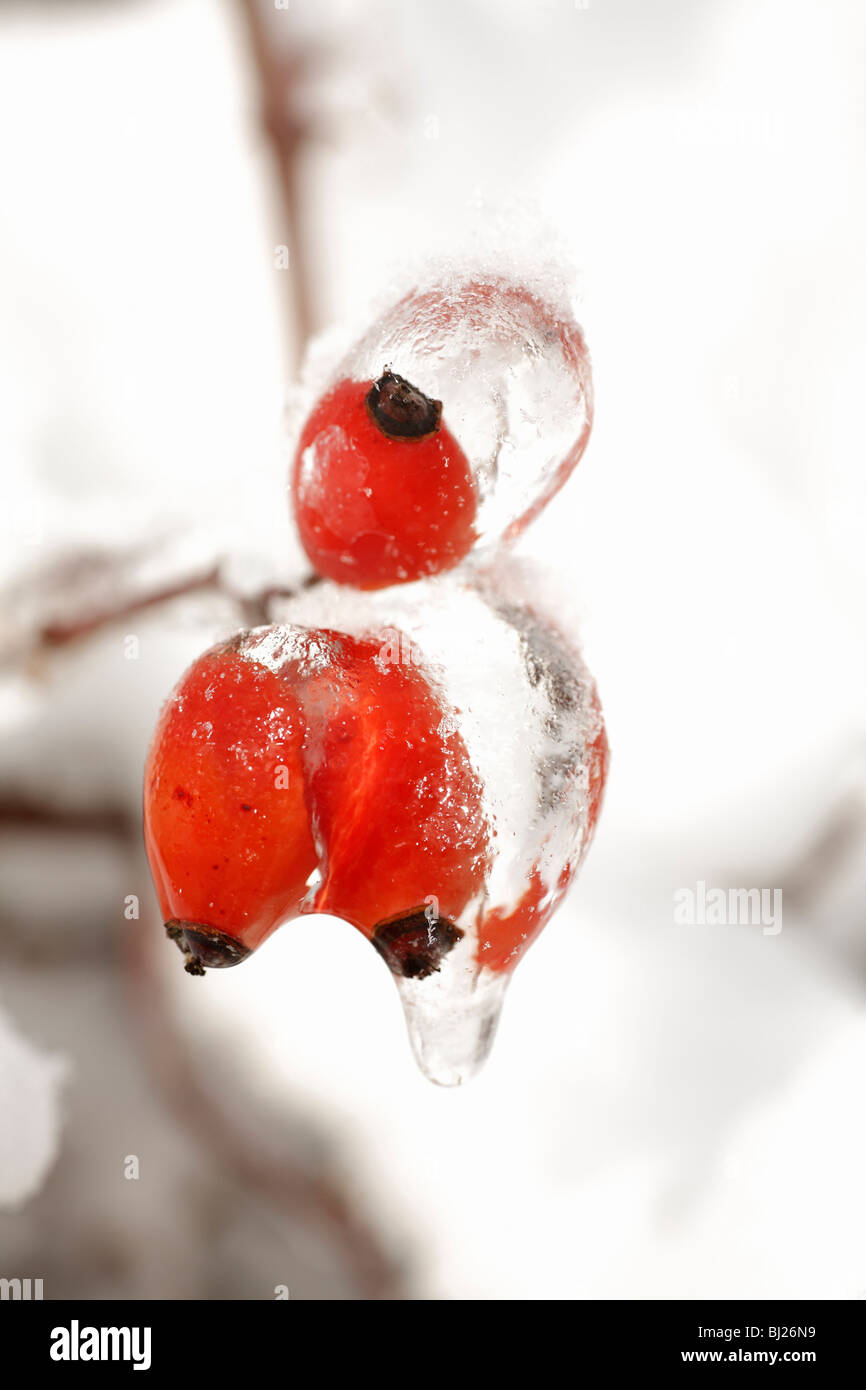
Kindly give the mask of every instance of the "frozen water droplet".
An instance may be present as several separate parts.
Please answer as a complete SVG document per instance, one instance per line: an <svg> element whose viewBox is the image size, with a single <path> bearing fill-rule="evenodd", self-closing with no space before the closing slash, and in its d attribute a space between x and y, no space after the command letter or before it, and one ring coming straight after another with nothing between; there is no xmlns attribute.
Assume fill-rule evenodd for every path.
<svg viewBox="0 0 866 1390"><path fill-rule="evenodd" d="M400 994L414 1055L426 1077L441 1086L454 1086L470 1079L487 1059L495 1034L508 977L477 966L475 928L465 931L436 913L437 896L428 894L427 906L377 926L371 941L392 971Z"/></svg>
<svg viewBox="0 0 866 1390"><path fill-rule="evenodd" d="M454 1087L471 1079L482 1067L492 1047L510 974L472 970L455 958L456 953L444 961L439 971L423 979L395 977L402 1003L412 1050L421 1070L429 1080L442 1087Z"/></svg>

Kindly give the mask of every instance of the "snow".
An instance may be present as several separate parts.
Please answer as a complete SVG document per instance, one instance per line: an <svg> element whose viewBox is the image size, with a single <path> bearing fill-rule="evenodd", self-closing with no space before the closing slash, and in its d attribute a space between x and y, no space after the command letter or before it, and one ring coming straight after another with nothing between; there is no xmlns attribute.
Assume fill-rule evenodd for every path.
<svg viewBox="0 0 866 1390"><path fill-rule="evenodd" d="M291 925L240 970L191 983L166 952L167 986L184 1027L247 1061L248 1075L280 1105L302 1100L342 1142L347 1180L415 1256L419 1290L432 1297L864 1296L862 872L845 894L820 894L775 937L672 927L672 893L700 879L776 886L813 844L849 783L864 740L863 346L864 191L850 176L861 160L863 13L851 3L818 10L804 0L539 5L485 3L394 7L405 64L388 68L404 103L390 125L387 161L362 136L319 151L311 178L310 238L326 271L316 289L326 315L355 324L379 292L390 302L395 264L463 253L467 228L512 194L537 202L582 274L581 317L592 353L597 395L593 439L569 486L524 536L524 552L553 567L581 618L586 656L601 688L614 756L600 830L576 890L517 972L490 1063L473 1085L447 1094L428 1086L413 1067L389 973L356 931L326 918ZM276 320L281 294L248 90L236 80L236 34L209 0L120 8L112 16L20 18L6 38L0 81L6 127L28 132L5 150L8 219L3 227L4 571L16 572L68 523L83 537L93 496L108 484L125 495L113 513L91 513L117 542L137 517L176 512L191 545L202 527L228 543L248 535L251 561L300 566L286 523L285 375ZM136 806L144 749L162 697L227 617L142 622L142 661L123 663L114 633L48 670L49 687L12 688L16 737L3 745L4 772L16 782L94 801L108 792ZM478 61L504 8L494 62Z"/></svg>
<svg viewBox="0 0 866 1390"><path fill-rule="evenodd" d="M60 1056L44 1053L20 1034L5 1010L0 1010L0 1111L3 1121L0 1131L0 1208L16 1208L27 1202L40 1188L57 1157L61 1134L61 1094L67 1068Z"/></svg>

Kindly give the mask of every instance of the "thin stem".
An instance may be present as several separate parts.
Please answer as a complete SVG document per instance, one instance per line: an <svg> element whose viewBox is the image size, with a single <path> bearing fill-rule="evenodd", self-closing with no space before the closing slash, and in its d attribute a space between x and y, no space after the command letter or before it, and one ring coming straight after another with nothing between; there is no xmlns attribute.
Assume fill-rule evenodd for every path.
<svg viewBox="0 0 866 1390"><path fill-rule="evenodd" d="M220 584L220 566L213 566L204 573L167 584L156 589L116 605L110 605L100 610L64 621L55 621L45 624L39 631L39 640L44 646L53 647L62 646L93 634L104 627L182 596L202 591L218 589Z"/></svg>
<svg viewBox="0 0 866 1390"><path fill-rule="evenodd" d="M230 600L236 605L239 625L258 626L271 622L270 605L276 599L290 600L322 582L322 576L312 572L291 586L271 585L254 594L242 595L228 587L222 576L221 566L217 564L200 574L173 581L129 599L64 619L51 620L38 627L34 644L26 647L29 656L35 644L36 651L71 646L96 635L101 631L130 617L159 607L181 597L204 592L212 592ZM9 659L4 658L5 664L13 664Z"/></svg>
<svg viewBox="0 0 866 1390"><path fill-rule="evenodd" d="M246 31L259 87L262 125L271 149L280 204L280 220L284 243L288 250L288 322L295 325L292 347L296 366L315 327L315 314L311 291L312 281L302 209L302 155L310 134L310 129L297 110L294 101L294 88L305 66L304 55L280 54L269 40L267 24L257 0L237 0Z"/></svg>

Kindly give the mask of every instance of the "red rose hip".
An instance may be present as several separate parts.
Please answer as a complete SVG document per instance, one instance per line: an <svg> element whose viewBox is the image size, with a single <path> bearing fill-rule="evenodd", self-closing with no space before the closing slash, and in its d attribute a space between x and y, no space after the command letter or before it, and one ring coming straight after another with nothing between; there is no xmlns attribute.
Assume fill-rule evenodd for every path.
<svg viewBox="0 0 866 1390"><path fill-rule="evenodd" d="M464 452L442 419L442 405L388 368L374 383L343 379L318 402L306 422L297 447L292 482L294 510L302 542L314 568L324 576L365 590L413 580L453 567L467 554L475 539L476 496L471 470Z"/></svg>
<svg viewBox="0 0 866 1390"><path fill-rule="evenodd" d="M593 418L592 374L586 341L561 288L547 282L534 288L499 274L451 275L430 286L415 288L380 316L333 368L327 385L300 427L291 480L292 501L301 541L315 570L340 583L371 590L452 570L469 552L515 539L563 486L586 450Z"/></svg>
<svg viewBox="0 0 866 1390"><path fill-rule="evenodd" d="M289 687L265 667L246 661L230 642L203 655L182 678L160 716L146 765L144 788L144 823L146 846L167 930L186 953L189 972L237 963L264 940L286 915L296 911L317 860L305 805L301 753L304 729L300 708Z"/></svg>
<svg viewBox="0 0 866 1390"><path fill-rule="evenodd" d="M181 680L158 722L145 774L145 837L167 930L187 954L190 973L238 963L281 923L302 913L327 912L343 918L370 938L396 974L426 975L438 969L442 956L465 936L459 920L483 888L488 842L479 784L456 724L419 670L382 659L382 642L319 629L275 627L244 634L204 655ZM422 943L416 929L431 899L438 908Z"/></svg>
<svg viewBox="0 0 866 1390"><path fill-rule="evenodd" d="M457 1084L477 1070L489 1050L505 990L518 962L553 914L576 875L595 831L607 772L608 748L598 693L577 647L544 607L522 567L502 563L489 570L439 579L421 588L354 597L324 585L290 604L295 621L245 632L201 657L183 678L159 720L145 775L145 828L149 855L169 933L185 951L191 973L239 962L285 920L318 911L340 917L369 939L396 977L416 1055L426 1074L441 1084ZM337 599L353 631L328 626Z"/></svg>

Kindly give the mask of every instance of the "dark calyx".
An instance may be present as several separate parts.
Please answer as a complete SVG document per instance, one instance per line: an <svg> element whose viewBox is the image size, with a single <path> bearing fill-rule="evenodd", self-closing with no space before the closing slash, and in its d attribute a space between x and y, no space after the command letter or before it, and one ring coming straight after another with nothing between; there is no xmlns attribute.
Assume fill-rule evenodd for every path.
<svg viewBox="0 0 866 1390"><path fill-rule="evenodd" d="M433 435L440 428L442 402L431 399L405 379L386 368L381 376L371 387L366 397L366 407L375 424L389 438L416 440Z"/></svg>
<svg viewBox="0 0 866 1390"><path fill-rule="evenodd" d="M463 931L445 918L428 917L425 908L420 907L407 914L378 923L372 934L372 943L394 974L409 978L423 979L439 970L442 960L464 935Z"/></svg>
<svg viewBox="0 0 866 1390"><path fill-rule="evenodd" d="M241 963L250 953L248 948L226 934L203 924L173 919L165 924L167 936L176 943L186 957L184 970L193 975L204 975L206 968L225 968Z"/></svg>

